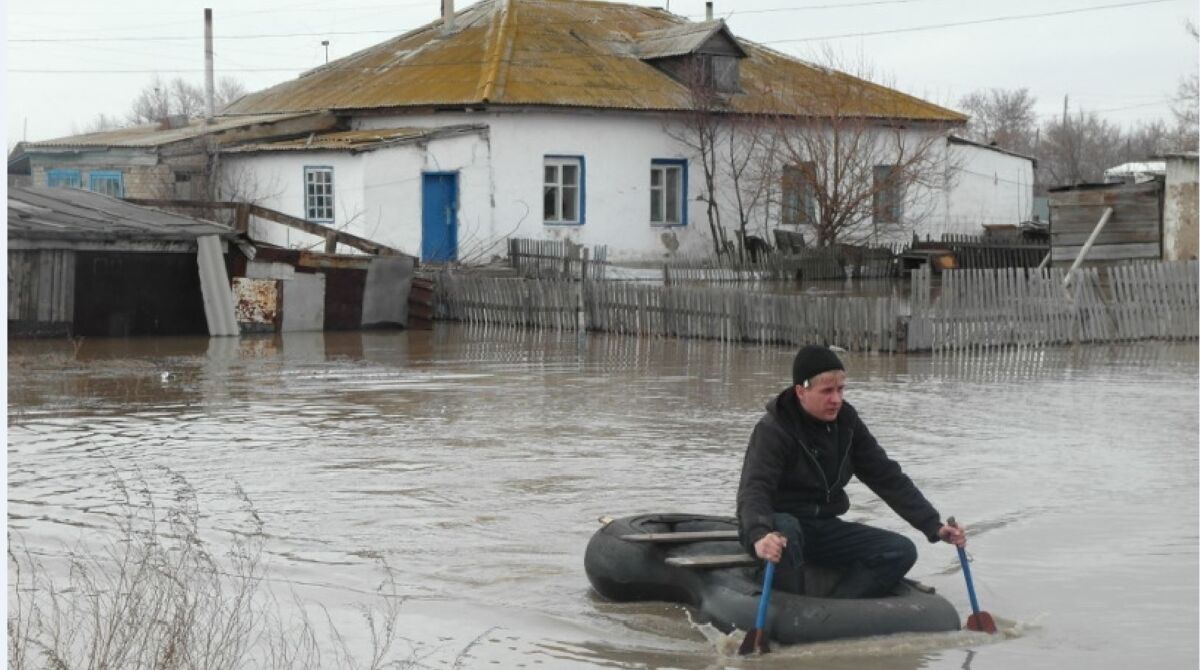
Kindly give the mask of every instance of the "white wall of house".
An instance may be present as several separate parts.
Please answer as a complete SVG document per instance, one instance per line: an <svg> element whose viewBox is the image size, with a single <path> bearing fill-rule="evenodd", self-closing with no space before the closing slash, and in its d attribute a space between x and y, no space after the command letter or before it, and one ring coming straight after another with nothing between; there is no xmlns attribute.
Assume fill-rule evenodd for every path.
<svg viewBox="0 0 1200 670"><path fill-rule="evenodd" d="M687 225L652 225L650 221L650 175L652 159L689 159L685 148L663 133L662 121L656 115L579 111L515 111L366 118L357 127L372 128L442 125L485 122L489 125L494 180L488 195L494 202L494 214L487 231L500 242L489 253L504 254L503 238L566 239L582 245L608 245L610 259L660 259L670 255L700 255L713 249L702 202L695 201L704 179L697 163L689 163L686 193ZM546 156L580 156L584 163L583 224L547 224L543 218L543 169ZM467 244L464 237L474 224L470 218L460 214L460 250Z"/></svg>
<svg viewBox="0 0 1200 670"><path fill-rule="evenodd" d="M229 154L222 158L223 179L236 181L257 204L305 219L305 167L333 167L334 179L334 220L324 224L397 249L415 256L420 256L422 172L435 171L457 172L460 184L459 217L460 250L478 247L478 239L495 237L490 196L491 171L487 138L478 133L433 140L426 144L407 144L355 154L331 151L293 151ZM253 238L293 248L322 248L323 240L303 232L269 222L254 221L252 231ZM357 253L353 249L339 248L340 253Z"/></svg>
<svg viewBox="0 0 1200 670"><path fill-rule="evenodd" d="M336 227L419 256L421 247L421 172L450 171L459 173L459 259L473 262L504 254L506 238L565 239L588 246L608 245L610 259L647 260L710 254L714 247L702 196L704 176L697 156L665 132L663 116L607 111L517 109L359 118L354 128L436 127L467 123L488 125L488 131L350 155L345 152L289 152L230 155L223 160L227 175L254 171L253 179L268 186L259 203L303 218L305 165L332 165L335 173ZM936 150L958 154L959 176L949 191L915 186L907 196L903 225L873 228L872 241L887 243L946 233L980 233L982 223L1017 223L1029 214L1032 171L1030 161L984 149L956 145L948 150L943 142ZM543 217L543 169L547 156L578 156L584 165L583 224L548 224ZM651 224L650 172L653 159L688 159L687 225ZM778 193L751 211L749 233L770 238L770 230L779 225ZM733 240L738 221L731 186L727 183L718 196L727 238ZM290 246L319 245L320 240L272 225L274 232L265 239ZM909 130L907 142L918 142L934 130Z"/></svg>
<svg viewBox="0 0 1200 670"><path fill-rule="evenodd" d="M978 235L983 234L985 225L1015 225L1032 218L1033 194L1033 160L982 147L965 144L949 144L949 169L953 177L946 195L946 213L943 229L929 231L936 240L940 233L961 233Z"/></svg>

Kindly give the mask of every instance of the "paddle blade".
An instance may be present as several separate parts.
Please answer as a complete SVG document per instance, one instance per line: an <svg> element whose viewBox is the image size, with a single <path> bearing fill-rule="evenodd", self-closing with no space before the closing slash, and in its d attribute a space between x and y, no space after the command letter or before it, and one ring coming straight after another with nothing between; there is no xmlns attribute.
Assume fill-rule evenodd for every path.
<svg viewBox="0 0 1200 670"><path fill-rule="evenodd" d="M997 632L997 627L991 614L985 611L982 611L971 614L968 618L966 624L967 629L973 631L985 632L989 634L993 634Z"/></svg>
<svg viewBox="0 0 1200 670"><path fill-rule="evenodd" d="M757 651L764 654L770 651L769 646L765 632L759 629L751 629L747 633L738 650L738 655L749 655Z"/></svg>

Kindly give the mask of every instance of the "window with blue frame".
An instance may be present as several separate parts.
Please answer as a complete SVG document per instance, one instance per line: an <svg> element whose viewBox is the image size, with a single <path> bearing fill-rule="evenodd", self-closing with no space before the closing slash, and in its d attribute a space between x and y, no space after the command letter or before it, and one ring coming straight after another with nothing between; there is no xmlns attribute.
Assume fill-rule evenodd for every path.
<svg viewBox="0 0 1200 670"><path fill-rule="evenodd" d="M306 166L304 170L305 180L305 216L307 220L318 222L330 222L334 221L333 188L333 168L325 166L315 167Z"/></svg>
<svg viewBox="0 0 1200 670"><path fill-rule="evenodd" d="M584 161L582 156L544 156L543 212L544 224L583 224L585 219L585 196Z"/></svg>
<svg viewBox="0 0 1200 670"><path fill-rule="evenodd" d="M89 190L118 198L124 197L123 184L123 177L121 171L92 171L89 176Z"/></svg>
<svg viewBox="0 0 1200 670"><path fill-rule="evenodd" d="M67 187L80 188L82 185L81 174L79 170L73 169L51 169L46 171L47 186L52 187Z"/></svg>
<svg viewBox="0 0 1200 670"><path fill-rule="evenodd" d="M653 159L651 164L650 179L650 222L654 225L687 225L687 161L680 159Z"/></svg>

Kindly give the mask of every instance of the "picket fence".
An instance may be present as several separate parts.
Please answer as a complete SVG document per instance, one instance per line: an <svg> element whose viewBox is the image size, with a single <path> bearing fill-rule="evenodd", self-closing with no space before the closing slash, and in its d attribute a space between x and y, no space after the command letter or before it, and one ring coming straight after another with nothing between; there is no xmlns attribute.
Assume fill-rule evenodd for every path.
<svg viewBox="0 0 1200 670"><path fill-rule="evenodd" d="M766 293L745 288L662 286L609 281L575 281L489 278L450 272L440 274L437 283L437 317L471 323L619 333L638 336L695 338L794 345L823 342L854 351L944 351L1017 346L1038 346L1082 342L1111 342L1150 339L1196 339L1199 335L1200 303L1196 261L1154 263L1078 270L1067 284L1064 270L1018 268L945 271L937 288L928 267L913 272L911 298L819 296Z"/></svg>

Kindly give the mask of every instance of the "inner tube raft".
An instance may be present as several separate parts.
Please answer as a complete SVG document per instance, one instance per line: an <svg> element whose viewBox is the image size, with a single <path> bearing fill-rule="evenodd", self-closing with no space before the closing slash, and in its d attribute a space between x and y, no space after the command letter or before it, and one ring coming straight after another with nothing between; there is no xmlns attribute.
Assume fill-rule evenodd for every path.
<svg viewBox="0 0 1200 670"><path fill-rule="evenodd" d="M598 593L612 601L668 601L686 604L697 610L700 618L727 634L735 628L746 632L753 627L761 592L761 570L736 539L737 523L735 518L684 514L648 514L611 520L594 534L585 553L585 569L590 582ZM942 632L960 629L958 612L946 599L914 581L903 580L891 595L879 598L837 599L820 596L833 588L841 574L837 571L806 565L806 596L773 589L765 630L769 638L785 645L909 632ZM696 567L706 561L717 563L718 567ZM705 533L699 538L679 533Z"/></svg>

